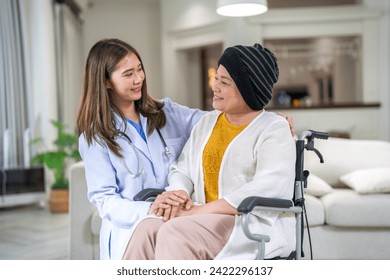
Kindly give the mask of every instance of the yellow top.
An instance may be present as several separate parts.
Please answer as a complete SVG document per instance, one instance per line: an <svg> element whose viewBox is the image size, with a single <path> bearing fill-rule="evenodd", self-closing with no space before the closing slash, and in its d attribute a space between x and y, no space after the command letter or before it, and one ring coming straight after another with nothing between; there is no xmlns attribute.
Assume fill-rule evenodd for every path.
<svg viewBox="0 0 390 280"><path fill-rule="evenodd" d="M210 202L218 199L218 180L220 168L223 156L226 149L230 143L247 125L237 126L229 123L224 112L219 117L215 125L211 135L206 145L204 150L202 159L203 163L204 181L206 202Z"/></svg>

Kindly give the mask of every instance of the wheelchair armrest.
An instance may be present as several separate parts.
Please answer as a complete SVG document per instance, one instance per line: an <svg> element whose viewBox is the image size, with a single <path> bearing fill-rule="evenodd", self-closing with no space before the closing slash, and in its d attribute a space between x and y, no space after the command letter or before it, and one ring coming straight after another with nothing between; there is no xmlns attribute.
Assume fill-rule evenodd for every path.
<svg viewBox="0 0 390 280"><path fill-rule="evenodd" d="M286 209L290 208L294 206L293 202L291 200L274 198L252 196L244 199L237 208L238 212L243 213L248 213L252 211L256 206L261 206L279 208L286 208Z"/></svg>
<svg viewBox="0 0 390 280"><path fill-rule="evenodd" d="M147 199L155 197L165 191L164 190L164 189L151 188L147 188L142 190L135 195L133 199L135 201L146 201Z"/></svg>

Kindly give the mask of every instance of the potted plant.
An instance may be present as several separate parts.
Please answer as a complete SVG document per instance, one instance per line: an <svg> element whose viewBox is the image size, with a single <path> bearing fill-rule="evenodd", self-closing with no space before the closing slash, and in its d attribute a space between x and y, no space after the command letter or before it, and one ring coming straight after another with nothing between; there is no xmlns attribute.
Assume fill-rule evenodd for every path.
<svg viewBox="0 0 390 280"><path fill-rule="evenodd" d="M69 183L65 173L68 161L69 160L79 161L81 158L78 151L77 139L76 135L65 132L66 125L59 121L51 120L52 124L57 128L57 138L53 141L54 149L42 152L35 155L32 159L32 165L43 165L53 172L54 178L54 182L50 185L51 189L49 200L49 207L52 212L68 212L68 202L69 192L68 194ZM33 144L37 144L42 143L42 138L37 138L32 141Z"/></svg>

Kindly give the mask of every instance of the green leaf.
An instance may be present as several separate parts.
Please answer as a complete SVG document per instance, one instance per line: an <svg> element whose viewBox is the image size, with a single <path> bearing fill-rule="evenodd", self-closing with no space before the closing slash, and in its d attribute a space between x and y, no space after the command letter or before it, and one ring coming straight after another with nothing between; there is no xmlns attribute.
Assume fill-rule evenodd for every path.
<svg viewBox="0 0 390 280"><path fill-rule="evenodd" d="M31 164L34 166L39 165L43 165L44 163L44 159L45 155L43 154L38 154L34 156L31 160Z"/></svg>
<svg viewBox="0 0 390 280"><path fill-rule="evenodd" d="M68 189L69 185L68 179L67 181L65 178L60 178L62 179L55 180L55 181L51 186L52 189Z"/></svg>
<svg viewBox="0 0 390 280"><path fill-rule="evenodd" d="M60 133L58 138L57 139L54 143L59 147L63 148L63 149L67 148L71 148L75 146L77 143L77 139L75 135L73 135L65 133Z"/></svg>
<svg viewBox="0 0 390 280"><path fill-rule="evenodd" d="M67 155L65 152L59 151L55 151L51 152L46 152L44 155L44 164L46 164L48 168L53 169L59 169L64 167L64 165L65 159Z"/></svg>
<svg viewBox="0 0 390 280"><path fill-rule="evenodd" d="M74 149L76 150L72 150L70 156L76 161L80 161L81 159L80 153L79 153L78 149Z"/></svg>
<svg viewBox="0 0 390 280"><path fill-rule="evenodd" d="M42 143L43 139L42 137L38 137L30 140L30 144L34 145Z"/></svg>
<svg viewBox="0 0 390 280"><path fill-rule="evenodd" d="M53 142L55 149L37 154L32 158L31 163L33 165L44 165L54 173L54 182L51 187L58 189L67 189L69 184L67 178L66 180L64 172L65 168L65 163L67 158L73 159L77 161L82 160L78 151L78 139L76 135L69 133L64 132L66 125L61 122L56 120L52 120L51 122L57 129L57 138ZM42 144L42 138L37 138L29 142L33 145Z"/></svg>
<svg viewBox="0 0 390 280"><path fill-rule="evenodd" d="M66 125L61 122L56 120L52 120L51 123L60 131L66 128Z"/></svg>

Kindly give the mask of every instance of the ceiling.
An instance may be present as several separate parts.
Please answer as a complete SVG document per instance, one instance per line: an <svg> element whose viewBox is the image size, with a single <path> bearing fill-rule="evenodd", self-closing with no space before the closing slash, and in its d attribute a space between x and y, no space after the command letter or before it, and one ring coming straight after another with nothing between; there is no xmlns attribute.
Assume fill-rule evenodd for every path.
<svg viewBox="0 0 390 280"><path fill-rule="evenodd" d="M269 8L285 8L306 7L310 7L329 6L346 5L361 4L363 0L268 0L268 4ZM73 0L76 2L83 3L83 2L89 5L93 5L96 2L109 1L113 0ZM146 0L152 2L159 1L163 1L161 0ZM147 1L143 0L141 1ZM195 1L197 0L192 0Z"/></svg>
<svg viewBox="0 0 390 280"><path fill-rule="evenodd" d="M288 8L309 7L332 6L344 5L348 5L361 4L363 0L268 0L268 3L269 9L278 8Z"/></svg>
<svg viewBox="0 0 390 280"><path fill-rule="evenodd" d="M293 8L314 7L334 6L345 5L353 5L362 4L362 0L268 0L268 5L269 9L288 8ZM79 7L77 8L83 10L87 7L92 7L95 3L102 2L111 2L113 0L56 0L59 1L64 1L69 4L72 4ZM120 0L123 1L140 1L154 3L159 2L164 0ZM196 2L196 0L191 1Z"/></svg>

